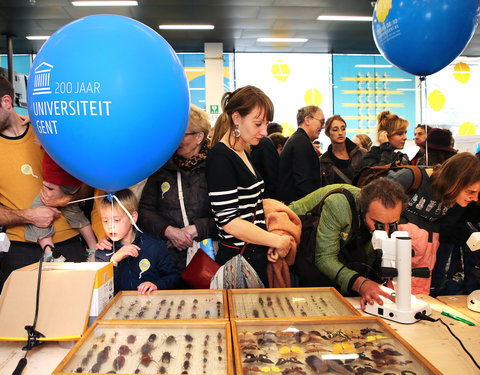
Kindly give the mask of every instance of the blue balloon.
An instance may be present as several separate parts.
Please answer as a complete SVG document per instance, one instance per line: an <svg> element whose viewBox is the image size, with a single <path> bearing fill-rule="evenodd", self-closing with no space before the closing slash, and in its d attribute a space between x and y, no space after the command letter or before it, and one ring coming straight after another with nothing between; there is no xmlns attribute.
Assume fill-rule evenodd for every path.
<svg viewBox="0 0 480 375"><path fill-rule="evenodd" d="M474 33L477 25L480 0L378 0L375 7L372 28L376 45L384 57L394 65L407 72L419 76L424 76L432 74L442 69L454 60L464 50Z"/></svg>
<svg viewBox="0 0 480 375"><path fill-rule="evenodd" d="M112 192L131 186L147 177L163 165L176 150L184 134L188 120L190 99L187 79L182 65L171 46L155 31L143 24L127 17L111 15L94 15L77 20L61 28L48 39L37 55L31 68L27 91L29 116L36 134L46 151L65 170L88 185Z"/></svg>

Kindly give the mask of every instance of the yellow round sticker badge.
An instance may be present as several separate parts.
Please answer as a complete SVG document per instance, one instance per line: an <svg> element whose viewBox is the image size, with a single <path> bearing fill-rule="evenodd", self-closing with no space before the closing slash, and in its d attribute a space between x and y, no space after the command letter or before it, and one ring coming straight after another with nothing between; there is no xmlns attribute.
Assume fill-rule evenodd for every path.
<svg viewBox="0 0 480 375"><path fill-rule="evenodd" d="M139 279L141 278L142 274L150 268L150 261L147 259L142 259L139 263L139 267L141 271L139 275Z"/></svg>
<svg viewBox="0 0 480 375"><path fill-rule="evenodd" d="M162 198L163 199L165 193L170 189L170 184L166 181L161 184Z"/></svg>

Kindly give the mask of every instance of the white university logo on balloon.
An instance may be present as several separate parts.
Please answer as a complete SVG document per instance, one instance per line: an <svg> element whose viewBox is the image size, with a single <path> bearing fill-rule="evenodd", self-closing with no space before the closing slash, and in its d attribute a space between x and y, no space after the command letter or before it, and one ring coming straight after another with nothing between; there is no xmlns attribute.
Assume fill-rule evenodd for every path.
<svg viewBox="0 0 480 375"><path fill-rule="evenodd" d="M182 64L171 47L156 31L137 21L126 17L110 15L95 15L79 19L57 30L46 42L38 53L31 68L27 92L29 114L33 128L41 144L54 161L73 176L90 186L113 192L129 187L144 179L160 168L174 153L184 134L188 120L190 99L187 80Z"/></svg>

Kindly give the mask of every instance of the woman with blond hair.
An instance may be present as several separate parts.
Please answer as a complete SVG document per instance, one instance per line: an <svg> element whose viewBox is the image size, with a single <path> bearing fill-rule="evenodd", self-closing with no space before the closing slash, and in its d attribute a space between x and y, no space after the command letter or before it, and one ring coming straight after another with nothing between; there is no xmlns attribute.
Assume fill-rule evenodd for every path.
<svg viewBox="0 0 480 375"><path fill-rule="evenodd" d="M143 190L139 205L139 225L145 232L165 240L171 256L175 263L178 270L182 271L186 268L187 256L187 250L193 246L199 241L207 238L216 237L217 230L210 212L210 203L207 190L206 169L206 160L210 149L207 137L210 129L210 119L207 113L193 103L190 107L189 119L185 133L174 155L158 170L149 177Z"/></svg>
<svg viewBox="0 0 480 375"><path fill-rule="evenodd" d="M370 166L385 165L395 162L404 165L409 164L409 160L407 155L400 152L396 152L396 150L402 150L407 139L406 132L409 124L408 121L388 111L382 111L377 117L377 140L380 146L372 146L371 150L364 156L362 163L362 167Z"/></svg>

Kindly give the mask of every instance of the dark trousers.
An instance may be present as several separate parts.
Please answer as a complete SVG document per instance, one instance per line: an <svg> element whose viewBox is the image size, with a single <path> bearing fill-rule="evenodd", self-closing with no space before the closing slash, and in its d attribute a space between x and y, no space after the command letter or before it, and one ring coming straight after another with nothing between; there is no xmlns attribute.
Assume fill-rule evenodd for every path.
<svg viewBox="0 0 480 375"><path fill-rule="evenodd" d="M12 271L23 267L38 262L43 255L43 251L39 245L35 243L12 241L8 252L4 254L1 265L0 272L0 293L4 283ZM55 248L65 257L67 261L74 262L79 262L86 261L85 249L82 243L79 234L67 240L55 244Z"/></svg>

